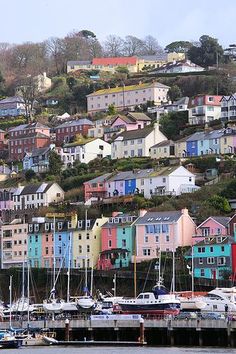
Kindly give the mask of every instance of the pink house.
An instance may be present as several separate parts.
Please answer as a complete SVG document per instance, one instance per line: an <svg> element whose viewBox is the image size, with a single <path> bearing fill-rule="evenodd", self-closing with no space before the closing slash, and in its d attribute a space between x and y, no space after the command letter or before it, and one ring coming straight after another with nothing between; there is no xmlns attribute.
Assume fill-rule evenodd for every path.
<svg viewBox="0 0 236 354"><path fill-rule="evenodd" d="M86 182L84 182L84 196L85 202L87 201L91 198L96 198L97 200L105 198L107 195L107 189L108 189L106 180L112 175L112 173L108 173L103 175L102 175Z"/></svg>
<svg viewBox="0 0 236 354"><path fill-rule="evenodd" d="M136 261L139 262L152 259L157 258L160 250L166 252L174 250L178 247L188 246L192 244L192 237L196 232L196 225L188 213L188 209L183 209L179 211L157 212L147 212L146 210L142 210L140 216L134 224L136 237Z"/></svg>
<svg viewBox="0 0 236 354"><path fill-rule="evenodd" d="M208 236L228 235L229 234L228 229L228 222L230 221L230 217L218 216L211 216L199 225L196 229L196 233L193 237L193 242L194 244L203 240Z"/></svg>
<svg viewBox="0 0 236 354"><path fill-rule="evenodd" d="M125 115L117 115L113 120L110 126L104 129L104 140L107 141L113 138L123 131L128 131L132 130L143 129L143 128L151 123L151 119L146 115L143 113L131 112L129 112Z"/></svg>

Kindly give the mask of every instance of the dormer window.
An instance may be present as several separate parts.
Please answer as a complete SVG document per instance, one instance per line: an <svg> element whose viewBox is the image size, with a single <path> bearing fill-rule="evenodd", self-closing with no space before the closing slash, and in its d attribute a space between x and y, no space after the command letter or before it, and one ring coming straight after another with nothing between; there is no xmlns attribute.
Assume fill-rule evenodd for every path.
<svg viewBox="0 0 236 354"><path fill-rule="evenodd" d="M58 230L61 230L63 225L63 223L62 222L58 222Z"/></svg>
<svg viewBox="0 0 236 354"><path fill-rule="evenodd" d="M82 228L82 222L84 221L80 220L78 222L78 228Z"/></svg>
<svg viewBox="0 0 236 354"><path fill-rule="evenodd" d="M49 229L49 223L45 223L45 230L48 231Z"/></svg>
<svg viewBox="0 0 236 354"><path fill-rule="evenodd" d="M35 232L38 232L39 230L39 224L35 224L34 229Z"/></svg>
<svg viewBox="0 0 236 354"><path fill-rule="evenodd" d="M32 232L33 230L33 225L31 224L29 224L29 232Z"/></svg>

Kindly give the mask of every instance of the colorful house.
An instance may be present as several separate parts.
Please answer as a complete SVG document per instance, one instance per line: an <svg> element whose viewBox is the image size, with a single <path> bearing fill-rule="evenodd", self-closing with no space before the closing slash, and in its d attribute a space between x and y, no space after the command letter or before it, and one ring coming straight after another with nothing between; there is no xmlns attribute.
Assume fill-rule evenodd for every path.
<svg viewBox="0 0 236 354"><path fill-rule="evenodd" d="M27 242L28 224L23 221L24 220L19 219L15 219L9 224L5 224L1 225L1 267L4 269L14 267L22 267L23 263L27 258Z"/></svg>
<svg viewBox="0 0 236 354"><path fill-rule="evenodd" d="M193 97L189 100L189 104L188 108L189 116L188 121L189 119L189 124L192 125L208 123L214 120L219 119L220 119L221 113L221 102L222 96L212 95L198 95L194 97Z"/></svg>
<svg viewBox="0 0 236 354"><path fill-rule="evenodd" d="M231 246L234 241L233 237L225 235L219 235L217 236L210 236L206 237L201 241L197 243L193 246L193 256L190 251L186 257L191 263L191 257L193 257L194 267L194 277L198 278L219 279L228 279L232 272L231 250Z"/></svg>
<svg viewBox="0 0 236 354"><path fill-rule="evenodd" d="M85 263L87 260L87 268L91 267L96 268L97 266L100 250L101 252L101 228L108 220L107 216L95 219L88 219L86 218L82 220L79 218L77 226L73 234L73 259L72 257L73 268L85 268Z"/></svg>
<svg viewBox="0 0 236 354"><path fill-rule="evenodd" d="M177 247L184 247L192 244L192 237L196 232L196 225L188 213L188 209L183 209L179 211L157 212L147 212L146 210L142 210L139 218L134 223L136 239L136 258L137 262L154 259L158 257L160 251L168 252L171 251L175 251Z"/></svg>
<svg viewBox="0 0 236 354"><path fill-rule="evenodd" d="M119 212L114 212L107 222L102 226L101 235L101 250L98 263L98 269L106 270L119 268L126 267L130 264L132 258L133 252L133 237L134 239L133 230L134 232L133 225L134 222L137 218L137 216L126 214Z"/></svg>
<svg viewBox="0 0 236 354"><path fill-rule="evenodd" d="M194 244L200 241L204 240L205 237L216 236L225 236L230 234L229 231L228 225L230 221L230 217L218 216L211 216L208 218L198 226L197 226L195 235L193 235L193 242Z"/></svg>

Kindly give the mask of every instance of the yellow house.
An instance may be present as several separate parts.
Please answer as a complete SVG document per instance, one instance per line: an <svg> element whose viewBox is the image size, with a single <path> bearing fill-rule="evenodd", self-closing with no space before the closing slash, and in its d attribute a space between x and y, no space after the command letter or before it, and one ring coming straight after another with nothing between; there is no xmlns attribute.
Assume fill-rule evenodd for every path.
<svg viewBox="0 0 236 354"><path fill-rule="evenodd" d="M101 226L107 222L109 218L101 216L101 218L93 219L87 219L83 220L79 219L78 221L77 228L73 233L73 263L72 268L85 268L86 260L87 258L87 268L91 267L96 268L99 256L99 252L101 251Z"/></svg>
<svg viewBox="0 0 236 354"><path fill-rule="evenodd" d="M150 55L139 57L137 65L138 66L137 71L137 72L141 72L145 70L146 69L154 69L158 68L164 64L168 63L167 62L167 55L165 54L163 55L158 55L160 56L154 55Z"/></svg>
<svg viewBox="0 0 236 354"><path fill-rule="evenodd" d="M185 60L185 53L181 53L171 52L172 53L168 53L167 56L167 61L168 63L171 62L183 60Z"/></svg>
<svg viewBox="0 0 236 354"><path fill-rule="evenodd" d="M187 150L186 141L189 136L185 137L176 141L175 142L175 156L179 158L187 156Z"/></svg>
<svg viewBox="0 0 236 354"><path fill-rule="evenodd" d="M231 134L224 134L224 135L220 137L220 152L221 154L234 153L236 144L236 137L233 133Z"/></svg>

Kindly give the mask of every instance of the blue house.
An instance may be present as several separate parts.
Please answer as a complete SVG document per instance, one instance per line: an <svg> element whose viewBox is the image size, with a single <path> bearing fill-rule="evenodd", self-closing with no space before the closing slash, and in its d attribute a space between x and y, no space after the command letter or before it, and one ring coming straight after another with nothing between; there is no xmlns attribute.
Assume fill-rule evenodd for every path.
<svg viewBox="0 0 236 354"><path fill-rule="evenodd" d="M26 115L26 110L24 101L22 97L18 96L15 96L7 98L0 100L0 115L1 117L14 116Z"/></svg>
<svg viewBox="0 0 236 354"><path fill-rule="evenodd" d="M228 278L232 271L231 256L231 246L234 241L233 237L229 236L224 236L220 235L216 236L205 237L205 240L196 243L193 247L194 278L220 279ZM189 262L191 266L191 249L185 257Z"/></svg>
<svg viewBox="0 0 236 354"><path fill-rule="evenodd" d="M136 179L135 178L131 179L125 180L125 195L134 194L136 189Z"/></svg>

